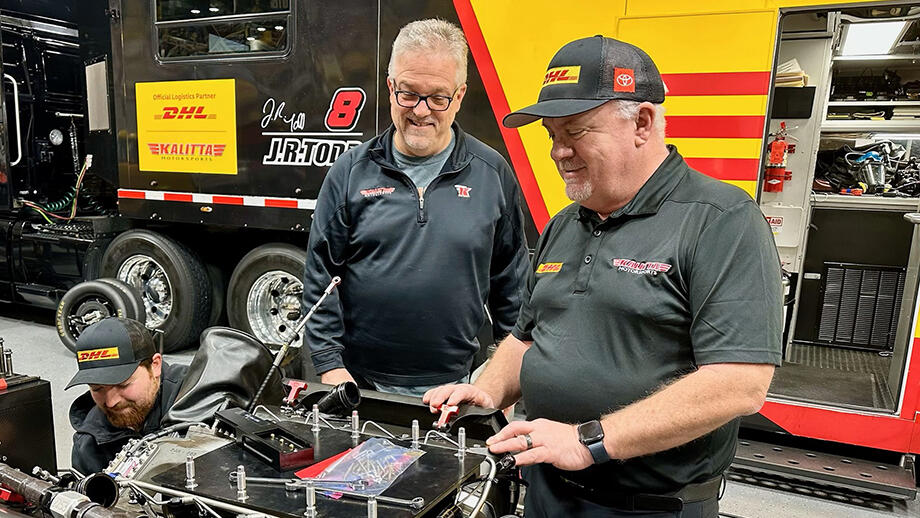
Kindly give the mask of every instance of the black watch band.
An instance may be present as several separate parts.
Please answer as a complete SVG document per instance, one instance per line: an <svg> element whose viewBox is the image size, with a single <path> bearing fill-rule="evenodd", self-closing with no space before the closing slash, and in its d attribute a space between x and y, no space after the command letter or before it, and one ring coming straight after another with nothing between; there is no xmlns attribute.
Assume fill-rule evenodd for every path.
<svg viewBox="0 0 920 518"><path fill-rule="evenodd" d="M598 420L593 420L581 424L577 426L579 441L587 447L596 465L609 461L610 459L603 442L604 436L603 428Z"/></svg>

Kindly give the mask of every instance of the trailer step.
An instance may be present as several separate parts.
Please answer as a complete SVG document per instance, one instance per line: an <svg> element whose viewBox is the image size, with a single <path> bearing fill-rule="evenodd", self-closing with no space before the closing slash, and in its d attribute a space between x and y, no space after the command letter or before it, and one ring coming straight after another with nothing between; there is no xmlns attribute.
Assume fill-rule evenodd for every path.
<svg viewBox="0 0 920 518"><path fill-rule="evenodd" d="M826 485L836 488L885 496L896 499L913 500L917 494L917 487L913 465L902 467L897 465L876 463L858 459L753 441L740 439L732 467L736 469Z"/></svg>

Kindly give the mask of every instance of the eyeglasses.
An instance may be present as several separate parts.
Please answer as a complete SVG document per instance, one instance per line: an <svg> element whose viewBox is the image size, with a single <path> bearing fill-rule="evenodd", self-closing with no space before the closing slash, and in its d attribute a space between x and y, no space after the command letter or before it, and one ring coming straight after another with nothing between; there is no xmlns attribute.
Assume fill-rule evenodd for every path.
<svg viewBox="0 0 920 518"><path fill-rule="evenodd" d="M409 91L397 90L394 92L397 104L402 107L413 109L424 101L429 110L434 111L447 111L459 87L449 96L436 94L432 95L421 95L417 93Z"/></svg>

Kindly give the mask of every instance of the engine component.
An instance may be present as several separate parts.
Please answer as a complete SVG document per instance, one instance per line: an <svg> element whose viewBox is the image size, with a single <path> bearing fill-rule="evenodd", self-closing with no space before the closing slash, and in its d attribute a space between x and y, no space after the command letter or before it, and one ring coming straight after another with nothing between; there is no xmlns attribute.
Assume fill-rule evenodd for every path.
<svg viewBox="0 0 920 518"><path fill-rule="evenodd" d="M246 450L255 455L278 471L283 471L298 468L312 464L314 459L314 446L281 423L276 423L258 418L238 408L219 411L215 416L219 427L235 436L238 443Z"/></svg>
<svg viewBox="0 0 920 518"><path fill-rule="evenodd" d="M325 414L340 415L344 415L357 408L361 400L360 391L356 383L349 380L338 385L319 400L316 405L319 411Z"/></svg>

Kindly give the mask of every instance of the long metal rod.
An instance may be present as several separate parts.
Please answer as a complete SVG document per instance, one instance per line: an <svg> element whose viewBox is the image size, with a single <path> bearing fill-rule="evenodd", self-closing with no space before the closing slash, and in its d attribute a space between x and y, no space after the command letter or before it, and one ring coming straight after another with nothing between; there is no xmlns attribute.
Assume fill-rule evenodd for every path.
<svg viewBox="0 0 920 518"><path fill-rule="evenodd" d="M129 479L122 477L117 477L116 482L121 486L136 486L141 488L181 497L186 497L203 502L208 505L239 514L245 515L260 514L252 509L222 502L217 500L206 497L180 491L157 485ZM271 517L276 515L267 515Z"/></svg>
<svg viewBox="0 0 920 518"><path fill-rule="evenodd" d="M341 277L335 276L325 289L322 295L298 324L294 331L290 340L282 346L276 354L273 362L266 376L258 390L247 407L247 412L252 413L255 408L259 403L261 396L269 382L274 371L278 369L289 348L295 341L299 339L301 332L308 321L327 297L341 282Z"/></svg>

